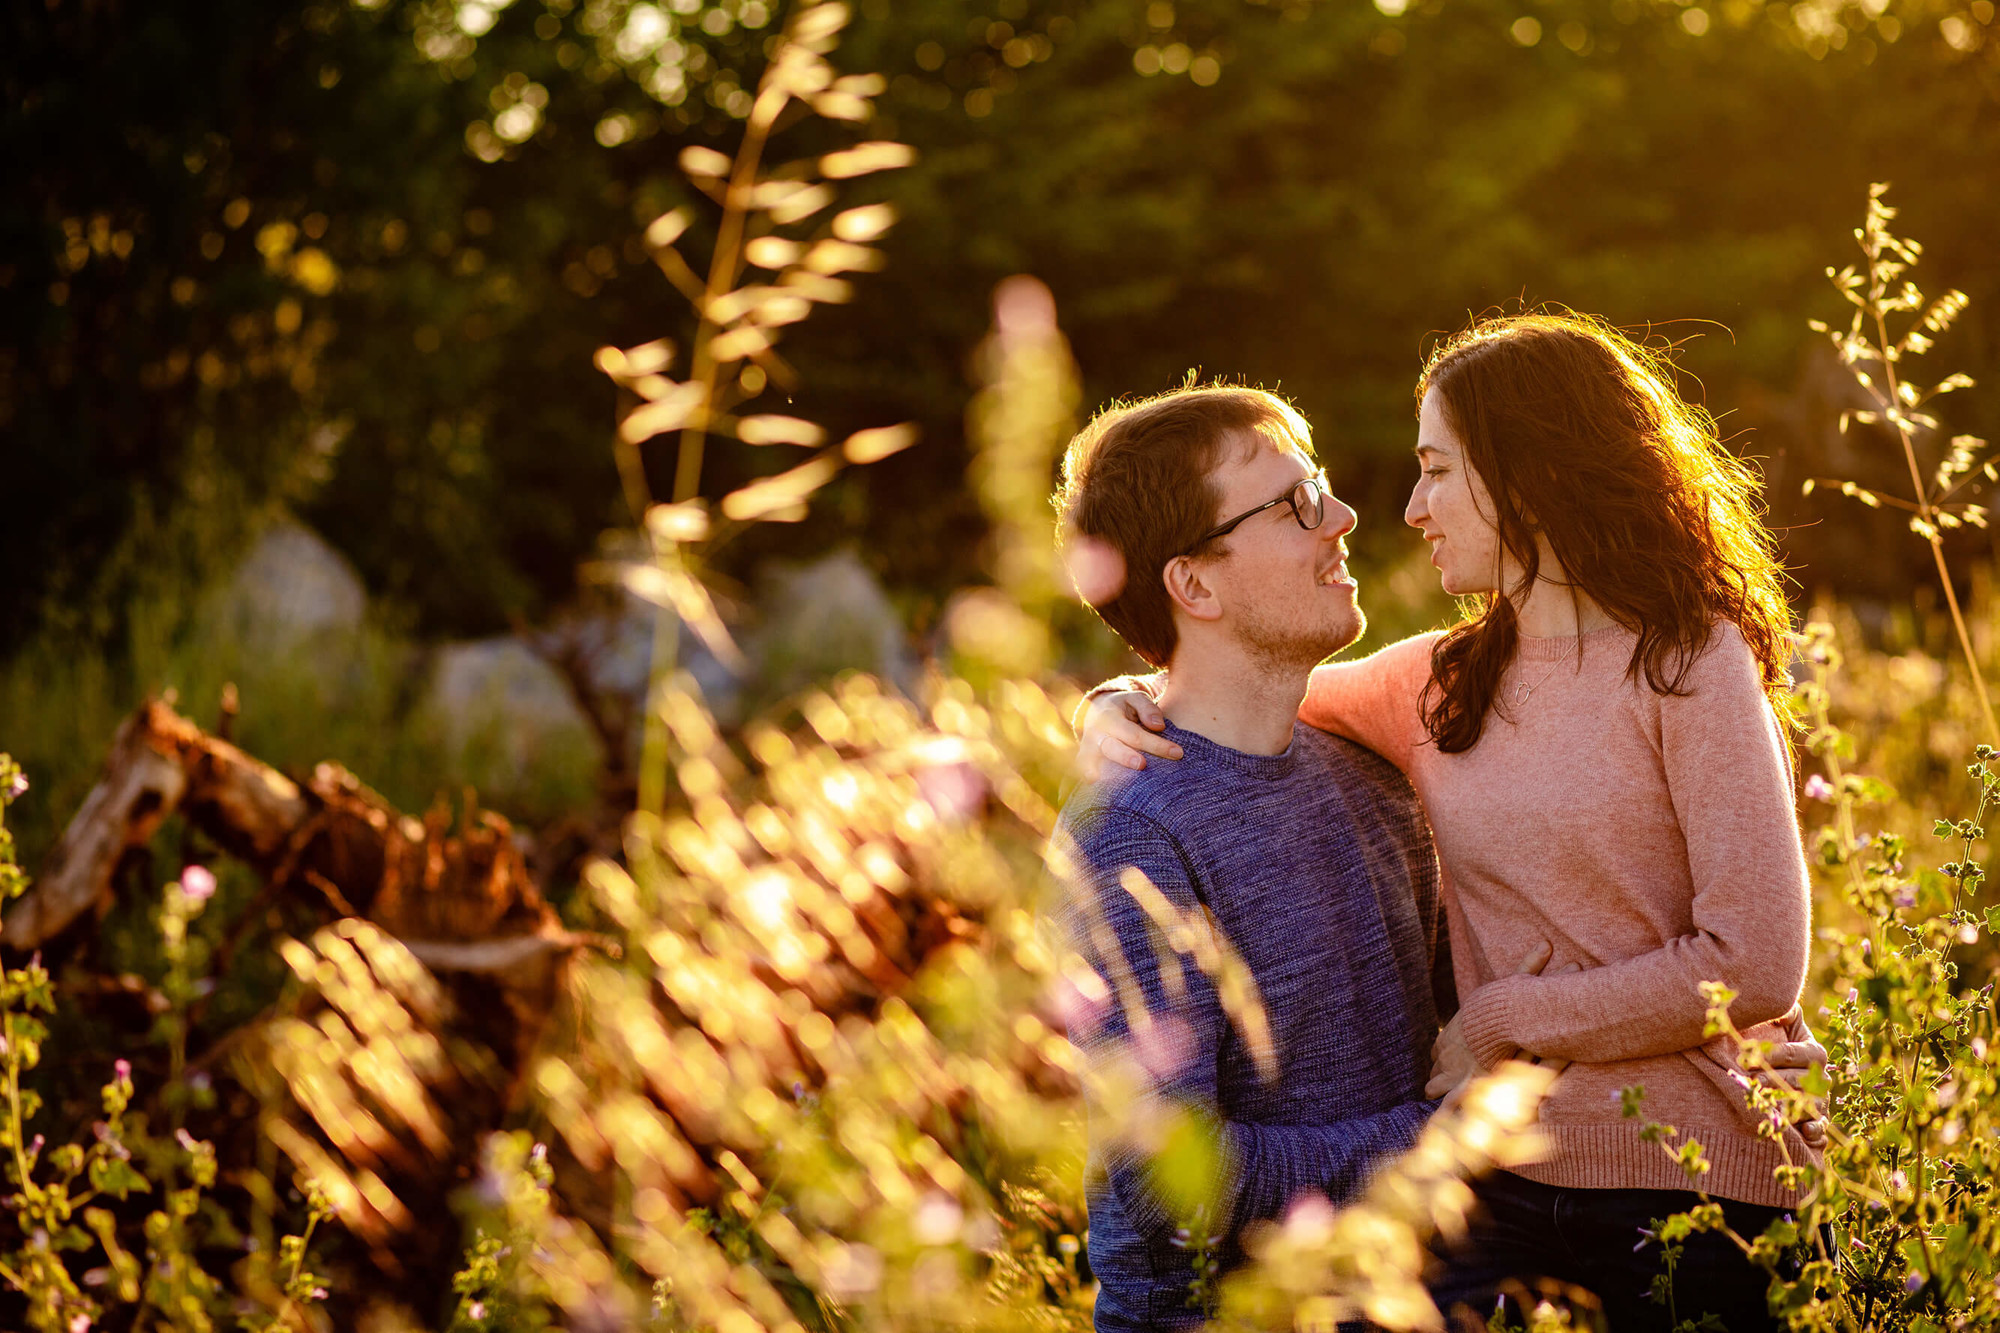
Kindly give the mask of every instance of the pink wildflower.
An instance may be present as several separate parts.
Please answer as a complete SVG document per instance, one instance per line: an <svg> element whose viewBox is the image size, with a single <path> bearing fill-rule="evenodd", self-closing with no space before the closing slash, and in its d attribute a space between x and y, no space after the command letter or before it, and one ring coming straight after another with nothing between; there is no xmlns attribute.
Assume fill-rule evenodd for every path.
<svg viewBox="0 0 2000 1333"><path fill-rule="evenodd" d="M181 878L182 895L191 901L204 902L213 896L216 889L216 880L214 874L204 866L190 865L183 870Z"/></svg>
<svg viewBox="0 0 2000 1333"><path fill-rule="evenodd" d="M1832 785L1823 775L1815 774L1807 779L1804 788L1804 795L1810 799L1824 802L1832 800L1834 793Z"/></svg>

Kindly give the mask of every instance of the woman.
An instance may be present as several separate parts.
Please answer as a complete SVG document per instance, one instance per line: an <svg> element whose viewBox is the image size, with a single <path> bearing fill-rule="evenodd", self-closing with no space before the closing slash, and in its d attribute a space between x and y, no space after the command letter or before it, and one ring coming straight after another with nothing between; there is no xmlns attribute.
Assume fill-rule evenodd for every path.
<svg viewBox="0 0 2000 1333"><path fill-rule="evenodd" d="M1547 1158L1481 1184L1486 1216L1437 1293L1441 1303L1486 1303L1507 1280L1546 1278L1597 1292L1614 1330L1669 1326L1668 1308L1645 1300L1660 1252L1633 1253L1634 1231L1695 1202L1681 1165L1622 1113L1622 1089L1644 1086L1644 1119L1669 1123L1707 1149L1703 1185L1740 1233L1756 1235L1797 1197L1774 1174L1813 1155L1797 1128L1761 1135L1729 1054L1704 1043L1704 981L1721 980L1737 993L1730 1015L1743 1030L1787 1016L1799 997L1809 954L1810 891L1793 810L1789 747L1777 714L1786 693L1789 617L1770 540L1755 512L1753 476L1720 447L1708 417L1676 395L1664 360L1595 319L1545 313L1484 320L1439 347L1419 380L1418 480L1404 518L1423 533L1445 589L1477 607L1459 625L1315 671L1300 718L1374 748L1407 773L1429 815L1443 872L1460 1012L1440 1039L1432 1094L1516 1054L1569 1063L1540 1112ZM1724 1237L1695 1236L1677 1264L1678 1317L1717 1313L1734 1333L1769 1326L1763 1278ZM1093 704L1082 744L1112 761L1142 767L1145 754L1176 757L1147 695L1121 692ZM1540 976L1511 966L1545 941L1553 949Z"/></svg>

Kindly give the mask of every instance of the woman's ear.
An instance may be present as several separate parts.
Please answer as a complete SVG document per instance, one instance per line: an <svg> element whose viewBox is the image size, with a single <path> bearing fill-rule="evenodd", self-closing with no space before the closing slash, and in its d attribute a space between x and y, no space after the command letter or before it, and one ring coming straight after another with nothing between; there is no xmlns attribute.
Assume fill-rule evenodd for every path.
<svg viewBox="0 0 2000 1333"><path fill-rule="evenodd" d="M1163 583L1176 609L1197 620L1213 621L1221 619L1222 606L1217 593L1203 573L1204 565L1187 556L1178 556L1168 562L1162 573Z"/></svg>

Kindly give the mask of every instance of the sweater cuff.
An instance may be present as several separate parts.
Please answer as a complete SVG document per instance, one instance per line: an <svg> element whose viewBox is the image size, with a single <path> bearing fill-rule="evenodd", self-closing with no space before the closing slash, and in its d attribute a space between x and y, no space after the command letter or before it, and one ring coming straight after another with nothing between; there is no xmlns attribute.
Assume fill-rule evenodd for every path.
<svg viewBox="0 0 2000 1333"><path fill-rule="evenodd" d="M1511 1037L1513 1001L1523 988L1520 984L1530 978L1510 976L1494 981L1474 992L1461 1008L1458 1018L1465 1043L1483 1068L1489 1071L1520 1053L1519 1043Z"/></svg>

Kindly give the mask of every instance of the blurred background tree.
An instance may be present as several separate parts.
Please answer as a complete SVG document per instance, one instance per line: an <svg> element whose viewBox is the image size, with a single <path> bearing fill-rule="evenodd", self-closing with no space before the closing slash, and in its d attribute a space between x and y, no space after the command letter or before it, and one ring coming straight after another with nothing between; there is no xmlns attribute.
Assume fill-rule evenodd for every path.
<svg viewBox="0 0 2000 1333"><path fill-rule="evenodd" d="M1409 431L1407 392L1428 338L1495 304L1557 300L1691 341L1684 361L1748 452L1769 457L1778 521L1802 526L1830 516L1786 482L1846 461L1824 459L1839 378L1818 361L1802 322L1830 305L1819 279L1868 180L1894 179L1907 222L1973 299L1958 358L1978 378L1995 361L2000 197L1981 187L2000 155L1991 0L1680 4L1657 0L1391 0L1352 2L873 0L843 58L889 75L885 131L921 149L920 166L881 187L903 211L888 270L794 347L816 414L834 429L887 419L923 420L932 445L846 482L813 521L740 543L736 572L865 523L871 560L922 627L952 588L981 577L981 512L964 485L963 414L993 283L1023 270L1049 283L1082 367L1084 406L1174 383L1189 367L1281 387L1309 413L1375 553L1395 549ZM587 358L594 345L652 334L673 304L638 235L684 189L671 167L682 146L723 140L746 106L777 15L761 0L319 3L22 4L0 20L9 190L0 207L0 488L10 506L0 537L0 653L55 618L110 636L140 584L218 560L263 506L289 503L356 562L369 586L429 633L479 634L538 617L567 596L617 494L602 445L616 405ZM1922 577L1915 557L1845 562L1866 526L1843 514L1838 531L1793 531L1802 581L1885 595Z"/></svg>

